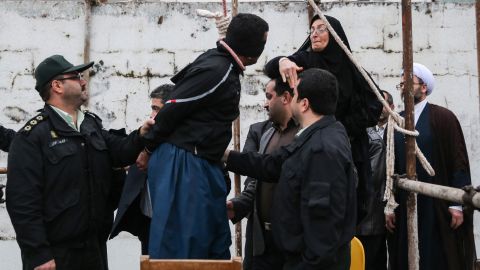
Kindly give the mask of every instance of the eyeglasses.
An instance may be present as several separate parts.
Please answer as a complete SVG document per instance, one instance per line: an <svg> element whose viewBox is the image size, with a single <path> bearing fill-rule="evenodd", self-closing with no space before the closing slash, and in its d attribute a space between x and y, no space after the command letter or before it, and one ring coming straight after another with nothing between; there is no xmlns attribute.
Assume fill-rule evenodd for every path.
<svg viewBox="0 0 480 270"><path fill-rule="evenodd" d="M328 32L327 26L326 25L323 25L319 26L319 27L315 29L316 28L311 28L309 32L309 35L313 35L313 33L317 33L319 35L325 33L323 32Z"/></svg>
<svg viewBox="0 0 480 270"><path fill-rule="evenodd" d="M397 83L396 88L398 90L402 90L404 87L405 83L403 82L402 82L398 84ZM424 83L422 82L417 82L419 83L413 82L413 85L424 85Z"/></svg>
<svg viewBox="0 0 480 270"><path fill-rule="evenodd" d="M66 80L77 80L79 81L84 79L84 77L83 73L77 73L76 75L68 77L60 78L54 80L58 80L61 81Z"/></svg>

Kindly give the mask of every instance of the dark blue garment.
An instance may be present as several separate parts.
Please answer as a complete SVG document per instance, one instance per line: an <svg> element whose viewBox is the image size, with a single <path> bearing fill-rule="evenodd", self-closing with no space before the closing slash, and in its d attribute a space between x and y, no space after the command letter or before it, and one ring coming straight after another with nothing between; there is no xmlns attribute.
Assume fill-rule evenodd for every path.
<svg viewBox="0 0 480 270"><path fill-rule="evenodd" d="M150 158L148 169L148 180L150 189L153 212L150 231L149 250L150 258L157 259L230 259L229 247L231 243L231 238L226 209L226 186L224 176L220 167L194 155L190 152L167 143L162 143L154 152Z"/></svg>
<svg viewBox="0 0 480 270"><path fill-rule="evenodd" d="M430 197L418 194L417 199L418 227L419 253L420 257L419 266L421 270L432 269L440 270L448 268L443 250L439 227L436 223L437 218L434 206L435 199ZM407 252L408 248L407 225L407 215L406 206L407 192L399 189L397 200L400 205L396 211L398 218L397 217L398 251L397 269L408 269L408 257ZM429 162L434 168L433 151L434 134L432 132L430 124L430 109L428 103L421 114L415 127L419 132L420 135L416 138L417 144ZM402 174L406 173L406 164L404 136L396 132L395 139L396 173ZM419 182L433 183L433 177L429 176L417 159L416 166L416 171Z"/></svg>

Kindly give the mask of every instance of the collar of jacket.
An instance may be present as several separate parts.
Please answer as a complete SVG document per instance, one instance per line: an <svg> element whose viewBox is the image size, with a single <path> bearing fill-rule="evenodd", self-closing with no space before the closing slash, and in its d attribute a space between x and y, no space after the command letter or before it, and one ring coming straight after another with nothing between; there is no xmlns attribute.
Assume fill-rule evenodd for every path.
<svg viewBox="0 0 480 270"><path fill-rule="evenodd" d="M333 124L337 121L334 115L326 115L322 117L322 118L311 125L305 130L296 138L295 138L294 142L287 146L287 150L291 153L295 151L301 147L317 130L324 128Z"/></svg>
<svg viewBox="0 0 480 270"><path fill-rule="evenodd" d="M280 126L276 123L273 123L272 121L272 127L278 132L280 132L284 133L288 131L293 128L296 128L298 131L299 125L295 120L293 117L288 121L287 126L284 130L281 130Z"/></svg>
<svg viewBox="0 0 480 270"><path fill-rule="evenodd" d="M79 135L80 133L71 127L62 119L60 115L51 108L49 104L45 104L43 111L47 116L48 114L48 120L49 118L53 129L54 130L60 134L71 136L74 135ZM85 118L87 118L87 115L85 115ZM82 131L81 129L82 133L85 133Z"/></svg>

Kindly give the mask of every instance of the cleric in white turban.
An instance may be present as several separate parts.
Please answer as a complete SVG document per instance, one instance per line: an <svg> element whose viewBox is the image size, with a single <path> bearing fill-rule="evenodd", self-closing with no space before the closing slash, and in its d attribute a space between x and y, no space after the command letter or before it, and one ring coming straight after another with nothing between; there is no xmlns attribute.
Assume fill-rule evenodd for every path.
<svg viewBox="0 0 480 270"><path fill-rule="evenodd" d="M427 97L434 90L434 78L432 72L422 64L413 63L413 84L415 123L415 129L421 134L415 138L418 146L434 169L436 175L430 176L423 168L418 161L416 165L417 181L458 188L471 185L470 169L466 146L462 130L458 120L453 112L443 107L429 103ZM418 195L417 201L418 213L418 227L419 269L452 270L463 270L472 269L475 261L475 250L473 234L473 211L469 208L464 208L459 204L442 200L434 199L428 196ZM393 249L389 250L391 270L408 270L406 215L406 192L398 190L395 198L399 204L394 214L386 215L386 226L388 230L395 233L388 245ZM396 133L394 137L395 141L395 173L399 175L405 174L406 170L405 159L405 143L404 134ZM404 91L402 75L402 81L397 87L402 90L402 97Z"/></svg>
<svg viewBox="0 0 480 270"><path fill-rule="evenodd" d="M419 79L426 85L427 89L426 96L430 95L434 88L435 82L435 80L431 71L425 66L421 64L417 63L413 63L413 74Z"/></svg>

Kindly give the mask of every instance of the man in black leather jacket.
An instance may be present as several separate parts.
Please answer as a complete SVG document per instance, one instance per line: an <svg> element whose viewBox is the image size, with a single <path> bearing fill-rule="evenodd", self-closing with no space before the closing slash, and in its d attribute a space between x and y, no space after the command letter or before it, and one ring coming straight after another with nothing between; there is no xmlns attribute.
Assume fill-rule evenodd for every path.
<svg viewBox="0 0 480 270"><path fill-rule="evenodd" d="M385 203L383 199L385 189L386 179L386 127L389 115L387 110L384 108L376 126L367 129L369 140L369 153L372 170L372 176L367 183L373 192L371 196L364 202L365 206L362 208L366 209L367 213L357 226L357 236L361 241L365 251L366 270L387 270L387 260L386 233L384 211ZM392 110L395 108L392 96L387 91L381 90L382 94Z"/></svg>

